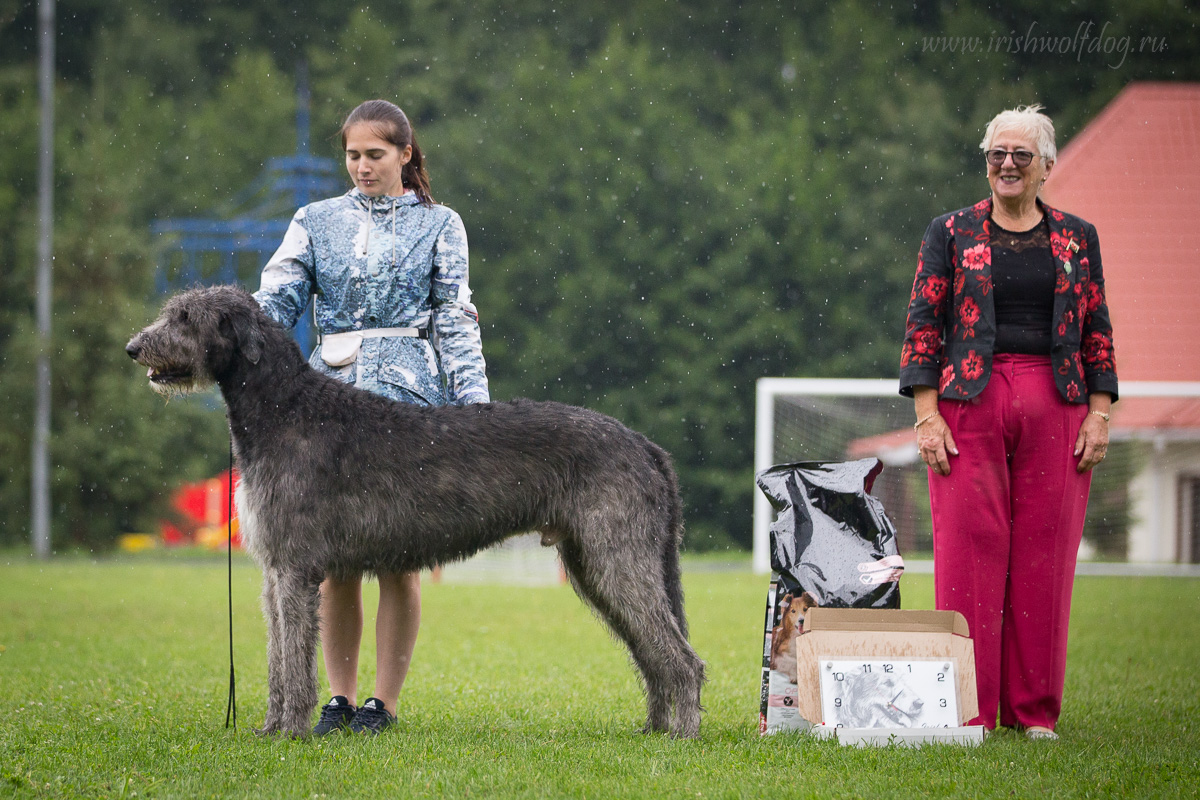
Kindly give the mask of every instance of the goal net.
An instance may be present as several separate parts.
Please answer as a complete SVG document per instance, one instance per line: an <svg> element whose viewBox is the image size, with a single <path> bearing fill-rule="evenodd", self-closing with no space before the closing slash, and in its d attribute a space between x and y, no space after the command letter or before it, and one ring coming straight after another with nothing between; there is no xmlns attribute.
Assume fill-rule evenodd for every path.
<svg viewBox="0 0 1200 800"><path fill-rule="evenodd" d="M873 485L872 494L879 498L897 530L901 554L907 556L918 550L931 550L927 501L921 502L925 494L925 477L922 463L916 457L915 437L905 435L912 432L912 402L898 395L895 380L763 378L757 381L755 474L774 465L802 461L844 461L877 456L886 466ZM757 573L769 572L769 527L775 516L768 500L755 486L753 567Z"/></svg>

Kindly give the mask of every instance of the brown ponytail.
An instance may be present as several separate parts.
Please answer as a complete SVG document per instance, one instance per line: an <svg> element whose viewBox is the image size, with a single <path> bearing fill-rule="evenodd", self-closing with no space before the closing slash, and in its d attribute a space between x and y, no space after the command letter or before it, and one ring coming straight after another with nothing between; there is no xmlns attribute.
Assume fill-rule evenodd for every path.
<svg viewBox="0 0 1200 800"><path fill-rule="evenodd" d="M415 193L422 204L433 205L435 201L431 195L429 177L424 165L424 159L411 124L404 112L397 105L385 100L377 99L363 102L348 115L340 131L342 146L345 150L349 128L360 123L368 123L377 135L402 150L411 144L413 156L401 171L402 185Z"/></svg>

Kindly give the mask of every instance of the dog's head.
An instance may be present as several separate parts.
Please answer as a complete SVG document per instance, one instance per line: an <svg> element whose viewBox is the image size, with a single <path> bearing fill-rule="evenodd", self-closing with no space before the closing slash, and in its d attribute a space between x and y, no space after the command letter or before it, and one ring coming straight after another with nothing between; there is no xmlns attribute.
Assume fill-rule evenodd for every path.
<svg viewBox="0 0 1200 800"><path fill-rule="evenodd" d="M795 603L799 606L801 617L806 611L819 605L814 596L809 592L805 590L799 597L795 599Z"/></svg>
<svg viewBox="0 0 1200 800"><path fill-rule="evenodd" d="M263 348L262 314L256 302L248 292L231 285L187 290L170 298L155 321L131 339L125 348L130 357L147 367L151 388L164 395L182 395L210 386L239 359L257 364Z"/></svg>
<svg viewBox="0 0 1200 800"><path fill-rule="evenodd" d="M781 603L784 607L782 624L790 627L799 629L807 610L818 605L811 593L805 591L800 596L786 595Z"/></svg>

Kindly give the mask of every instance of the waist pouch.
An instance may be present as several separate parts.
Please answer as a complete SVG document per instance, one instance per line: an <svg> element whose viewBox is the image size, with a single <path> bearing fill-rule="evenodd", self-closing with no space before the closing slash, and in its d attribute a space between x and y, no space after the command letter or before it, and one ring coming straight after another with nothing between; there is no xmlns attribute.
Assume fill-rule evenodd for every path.
<svg viewBox="0 0 1200 800"><path fill-rule="evenodd" d="M358 356L363 338L406 337L429 339L428 328L376 328L323 335L321 341L321 356L324 362L332 367L346 366L355 362Z"/></svg>

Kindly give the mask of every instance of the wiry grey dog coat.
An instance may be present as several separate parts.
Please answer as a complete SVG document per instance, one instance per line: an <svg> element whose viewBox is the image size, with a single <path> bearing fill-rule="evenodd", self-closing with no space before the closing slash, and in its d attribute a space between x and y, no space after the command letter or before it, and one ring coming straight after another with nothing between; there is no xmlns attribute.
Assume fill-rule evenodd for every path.
<svg viewBox="0 0 1200 800"><path fill-rule="evenodd" d="M703 663L688 644L678 557L682 526L677 480L665 451L610 417L563 404L523 400L465 406L419 407L389 400L320 374L308 366L288 332L263 314L250 294L234 286L189 290L170 299L158 319L129 342L127 353L148 368L151 385L164 393L181 393L216 382L225 398L241 477L236 500L244 539L264 573L263 605L268 627L268 708L263 731L307 735L317 701L318 586L325 576L347 577L362 571L397 572L417 570L461 559L518 532L541 531L543 543L556 545L573 586L628 647L645 683L648 707L646 730L693 738L699 731Z"/></svg>

